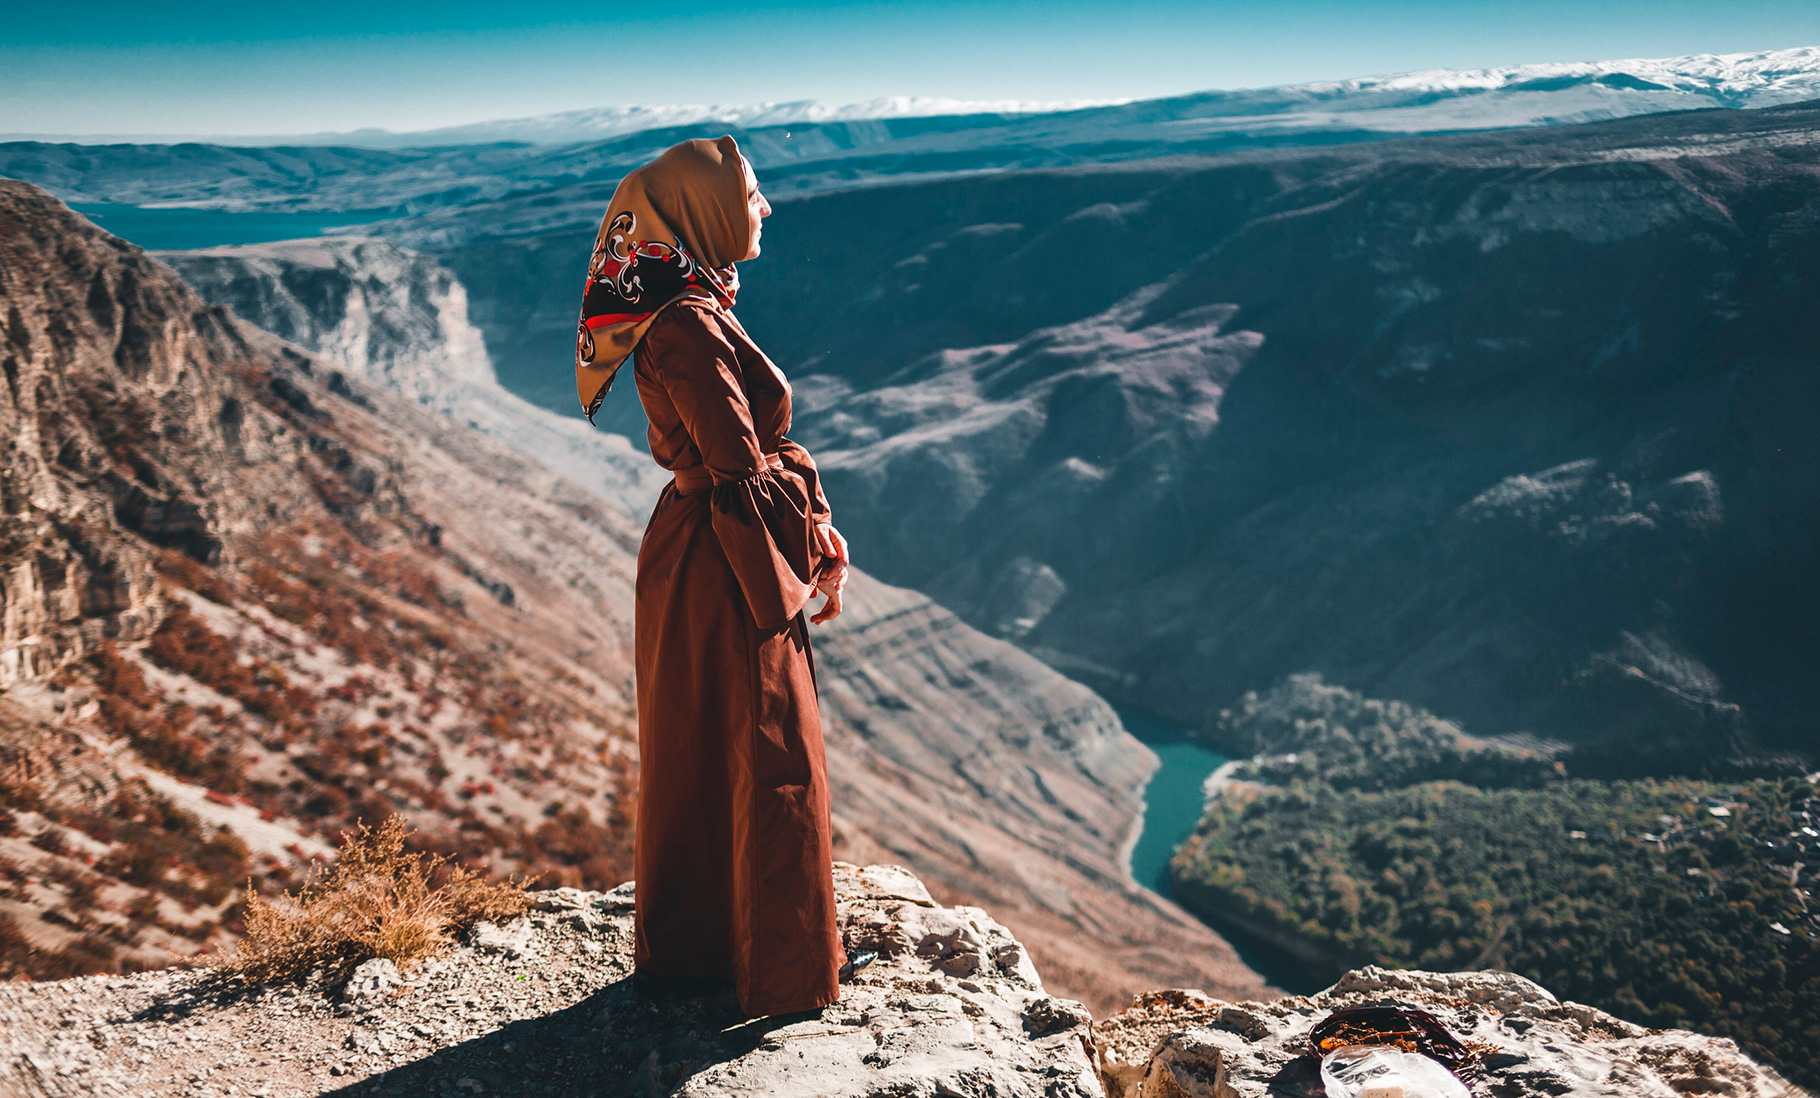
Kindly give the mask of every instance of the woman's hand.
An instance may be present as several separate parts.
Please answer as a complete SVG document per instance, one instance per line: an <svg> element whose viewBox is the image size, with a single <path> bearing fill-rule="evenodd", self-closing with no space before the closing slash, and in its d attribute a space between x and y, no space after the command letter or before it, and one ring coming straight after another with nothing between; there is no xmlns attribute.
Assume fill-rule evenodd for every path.
<svg viewBox="0 0 1820 1098"><path fill-rule="evenodd" d="M816 579L816 591L827 599L822 608L808 620L815 624L821 624L836 618L842 612L842 596L849 572L848 549L846 539L829 523L815 523L814 532L823 560Z"/></svg>

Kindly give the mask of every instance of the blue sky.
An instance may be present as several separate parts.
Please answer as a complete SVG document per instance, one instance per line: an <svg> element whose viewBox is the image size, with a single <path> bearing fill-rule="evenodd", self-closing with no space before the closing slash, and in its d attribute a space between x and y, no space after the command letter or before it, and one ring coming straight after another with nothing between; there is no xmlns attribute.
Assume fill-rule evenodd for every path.
<svg viewBox="0 0 1820 1098"><path fill-rule="evenodd" d="M594 106L646 103L740 103L811 98L839 104L898 94L983 99L1044 99L1140 97L1434 68L1756 50L1820 44L1820 0L1611 0L1571 3L1560 0L977 0L942 3L613 2L584 6L541 3L383 2L145 4L19 3L0 22L0 133L279 134L376 127L407 130Z"/></svg>

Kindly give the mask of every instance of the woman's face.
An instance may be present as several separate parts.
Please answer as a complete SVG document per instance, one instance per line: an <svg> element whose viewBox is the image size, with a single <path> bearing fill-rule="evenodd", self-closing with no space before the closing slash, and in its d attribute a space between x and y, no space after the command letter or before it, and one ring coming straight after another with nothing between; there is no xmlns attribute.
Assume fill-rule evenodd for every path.
<svg viewBox="0 0 1820 1098"><path fill-rule="evenodd" d="M747 212L750 224L750 249L744 260L756 259L760 253L762 227L761 219L770 215L772 211L768 202L760 191L750 162L742 157L742 166L747 188L746 195Z"/></svg>

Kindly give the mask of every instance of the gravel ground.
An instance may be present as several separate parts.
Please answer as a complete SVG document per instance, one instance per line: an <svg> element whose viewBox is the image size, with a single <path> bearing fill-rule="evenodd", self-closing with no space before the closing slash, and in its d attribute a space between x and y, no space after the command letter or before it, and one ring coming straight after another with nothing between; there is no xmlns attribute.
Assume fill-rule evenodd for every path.
<svg viewBox="0 0 1820 1098"><path fill-rule="evenodd" d="M603 894L566 889L537 894L537 910L507 927L480 926L462 946L397 978L387 962L370 962L345 989L314 986L235 991L204 972L181 971L0 986L0 1094L26 1096L290 1096L326 1094L408 1096L684 1094L918 1095L965 1094L1083 1096L1101 1093L1087 1043L1089 1016L1076 1003L1047 996L1021 945L980 909L939 907L906 869L836 865L847 942L883 954L821 1012L743 1020L730 992L650 999L631 988L631 886Z"/></svg>

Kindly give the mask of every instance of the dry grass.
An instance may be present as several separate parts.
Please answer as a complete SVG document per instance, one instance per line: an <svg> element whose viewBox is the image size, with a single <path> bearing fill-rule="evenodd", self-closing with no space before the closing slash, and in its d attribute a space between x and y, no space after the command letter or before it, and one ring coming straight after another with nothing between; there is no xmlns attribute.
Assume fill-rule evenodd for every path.
<svg viewBox="0 0 1820 1098"><path fill-rule="evenodd" d="M220 963L227 973L249 984L303 980L319 969L331 980L344 979L359 964L371 958L389 958L403 969L446 948L460 932L481 921L498 922L523 914L531 902L521 882L491 883L473 871L450 864L446 857L406 852L406 825L394 814L375 829L362 824L348 834L333 867L313 875L296 891L269 902L250 891L244 918L246 934L236 950Z"/></svg>

